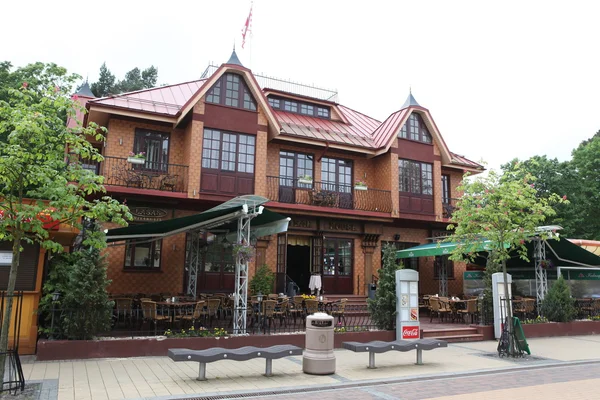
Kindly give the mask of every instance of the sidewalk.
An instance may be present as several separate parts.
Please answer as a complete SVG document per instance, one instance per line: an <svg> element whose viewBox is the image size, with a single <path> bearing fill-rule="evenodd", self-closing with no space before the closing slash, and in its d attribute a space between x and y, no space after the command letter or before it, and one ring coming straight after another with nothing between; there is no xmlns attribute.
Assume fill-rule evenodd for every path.
<svg viewBox="0 0 600 400"><path fill-rule="evenodd" d="M301 356L272 361L275 376L268 378L263 376L266 361L262 359L240 362L225 360L207 364L207 382L197 382L198 364L182 362L176 363L165 357L155 357L120 359L104 359L49 362L33 362L22 364L27 381L43 381L44 392L42 398L65 400L136 399L175 399L209 394L303 387L324 387L337 384L393 379L405 379L433 376L460 374L490 370L511 369L536 365L555 364L563 362L600 360L600 335L588 336L533 339L529 341L533 359L512 361L495 357L497 344L492 341L449 344L449 348L423 352L424 365L415 365L415 352L404 353L392 352L376 355L377 370L367 370L368 353L357 354L344 350L336 350L337 367L336 374L327 376L315 376L303 374Z"/></svg>

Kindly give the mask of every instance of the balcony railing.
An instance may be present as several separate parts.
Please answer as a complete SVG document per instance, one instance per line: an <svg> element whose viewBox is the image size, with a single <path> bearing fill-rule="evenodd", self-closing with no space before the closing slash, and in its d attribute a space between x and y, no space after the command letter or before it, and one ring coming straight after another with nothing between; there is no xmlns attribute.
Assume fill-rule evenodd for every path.
<svg viewBox="0 0 600 400"><path fill-rule="evenodd" d="M377 189L356 189L354 186L322 182L308 182L300 179L272 176L267 176L268 196L271 200L283 203L311 205L352 210L372 211L388 213L392 212L392 205L391 192Z"/></svg>
<svg viewBox="0 0 600 400"><path fill-rule="evenodd" d="M442 206L442 214L443 218L451 218L453 211L455 210L458 199L452 198L448 199L443 199Z"/></svg>
<svg viewBox="0 0 600 400"><path fill-rule="evenodd" d="M133 164L129 162L127 158L105 156L104 160L101 164L97 172L105 177L104 185L108 185L147 189L176 192L186 192L188 185L188 166L184 165L160 163L147 161L142 164Z"/></svg>

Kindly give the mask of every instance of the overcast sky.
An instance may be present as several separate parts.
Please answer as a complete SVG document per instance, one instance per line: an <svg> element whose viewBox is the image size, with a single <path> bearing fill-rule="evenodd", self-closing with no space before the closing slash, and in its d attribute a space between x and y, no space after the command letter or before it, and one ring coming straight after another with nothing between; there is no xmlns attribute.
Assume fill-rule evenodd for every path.
<svg viewBox="0 0 600 400"><path fill-rule="evenodd" d="M600 129L600 52L598 22L600 3L592 1L422 1L312 1L254 0L252 37L241 51L241 31L250 8L250 0L186 1L41 1L37 2L8 0L2 4L3 21L0 27L0 60L7 60L18 66L37 61L54 62L94 81L103 61L118 78L134 67L157 66L160 84L181 82L198 78L210 61L219 64L228 60L235 40L241 61L255 72L338 90L341 103L381 120L402 106L411 86L416 100L430 111L451 150L494 168L515 157L526 158L537 154L567 160L574 147Z"/></svg>

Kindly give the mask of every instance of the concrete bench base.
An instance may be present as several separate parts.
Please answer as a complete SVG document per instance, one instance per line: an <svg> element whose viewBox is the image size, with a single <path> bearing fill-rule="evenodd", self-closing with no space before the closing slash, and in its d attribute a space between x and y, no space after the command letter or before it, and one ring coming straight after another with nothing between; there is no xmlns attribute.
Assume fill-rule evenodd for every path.
<svg viewBox="0 0 600 400"><path fill-rule="evenodd" d="M413 350L417 350L416 359L416 365L422 365L422 350L431 350L442 347L447 347L447 342L435 339L420 339L418 340L399 340L391 342L375 341L366 343L354 342L342 342L342 348L355 352L369 352L369 364L368 368L376 368L375 363L375 354L391 351L398 351L405 352Z"/></svg>
<svg viewBox="0 0 600 400"><path fill-rule="evenodd" d="M206 364L215 361L228 359L238 361L244 361L256 358L266 358L265 376L272 376L272 360L294 355L302 355L303 349L297 346L289 345L278 345L265 348L260 348L249 346L235 349L213 348L204 350L176 349L168 349L168 355L174 362L185 361L192 361L199 362L199 374L197 380L202 381L206 380Z"/></svg>

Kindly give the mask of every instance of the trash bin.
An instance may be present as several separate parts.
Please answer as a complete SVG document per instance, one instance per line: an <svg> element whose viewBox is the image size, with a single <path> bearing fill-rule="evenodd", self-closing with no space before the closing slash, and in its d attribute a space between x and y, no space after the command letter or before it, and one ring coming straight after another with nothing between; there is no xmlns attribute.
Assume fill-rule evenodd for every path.
<svg viewBox="0 0 600 400"><path fill-rule="evenodd" d="M376 284L372 283L370 284L368 284L368 298L371 299L375 299L375 295L377 287Z"/></svg>
<svg viewBox="0 0 600 400"><path fill-rule="evenodd" d="M291 298L293 298L296 294L296 284L293 282L288 282L287 289L287 296Z"/></svg>
<svg viewBox="0 0 600 400"><path fill-rule="evenodd" d="M334 341L334 332L333 317L324 313L316 313L306 317L306 327L305 350L303 354L303 372L308 374L321 375L331 374L335 373L336 359L333 351Z"/></svg>

